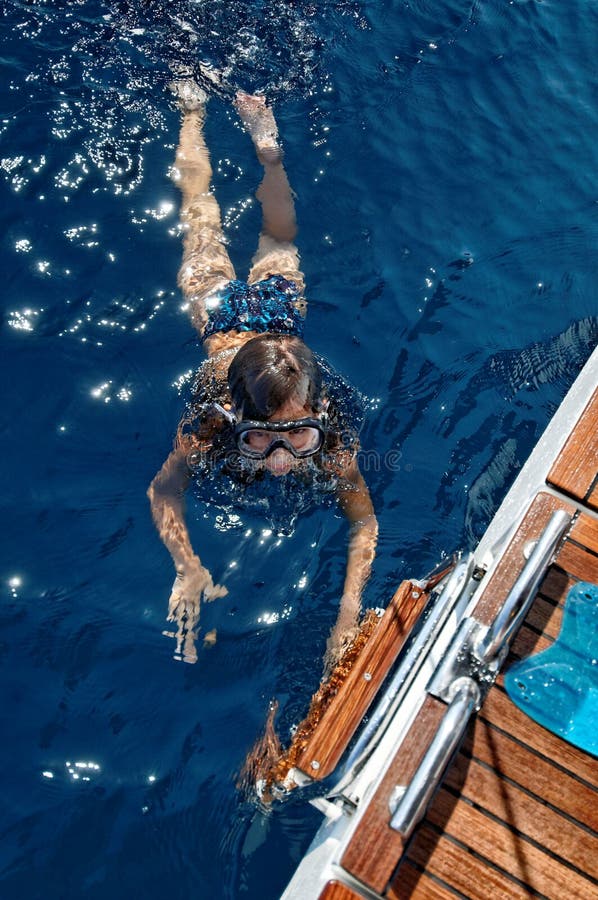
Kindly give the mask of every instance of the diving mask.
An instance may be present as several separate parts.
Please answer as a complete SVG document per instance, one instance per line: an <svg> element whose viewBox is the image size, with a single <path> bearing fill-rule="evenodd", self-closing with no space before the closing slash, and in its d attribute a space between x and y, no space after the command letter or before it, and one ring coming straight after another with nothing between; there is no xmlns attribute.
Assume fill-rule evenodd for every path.
<svg viewBox="0 0 598 900"><path fill-rule="evenodd" d="M265 460L280 446L298 459L307 458L317 453L323 445L326 433L326 414L319 417L307 417L296 420L273 422L254 420L243 420L238 423L232 413L215 404L226 417L233 428L234 443L243 456L258 460Z"/></svg>

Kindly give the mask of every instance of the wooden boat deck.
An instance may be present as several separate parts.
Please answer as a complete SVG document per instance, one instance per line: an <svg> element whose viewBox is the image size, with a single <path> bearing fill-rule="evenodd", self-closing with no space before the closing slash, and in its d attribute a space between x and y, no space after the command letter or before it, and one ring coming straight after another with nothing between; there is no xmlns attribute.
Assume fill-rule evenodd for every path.
<svg viewBox="0 0 598 900"><path fill-rule="evenodd" d="M473 724L469 736L392 879L385 895L394 900L410 897L524 898L538 895L551 898L598 898L598 761L536 724L510 701L499 678ZM585 533L593 545L598 539L598 521L587 519L574 531L540 587L539 596L513 644L510 662L543 650L553 642L560 629L564 598L575 579L597 581L598 558L592 549L574 542Z"/></svg>
<svg viewBox="0 0 598 900"><path fill-rule="evenodd" d="M492 688L421 824L407 842L389 826L392 789L410 782L447 706L429 694L342 854L339 881L330 881L320 896L329 900L345 900L371 894L395 900L411 898L469 898L473 900L528 897L598 899L598 761L535 723L513 704L504 690L502 674ZM568 588L580 580L598 583L598 450L598 395L596 391L547 476L547 490L537 494L503 557L486 584L472 615L484 624L491 624L525 562L523 548L543 530L555 508L575 514L574 524L544 578L530 612L511 645L507 665L549 647L559 633Z"/></svg>

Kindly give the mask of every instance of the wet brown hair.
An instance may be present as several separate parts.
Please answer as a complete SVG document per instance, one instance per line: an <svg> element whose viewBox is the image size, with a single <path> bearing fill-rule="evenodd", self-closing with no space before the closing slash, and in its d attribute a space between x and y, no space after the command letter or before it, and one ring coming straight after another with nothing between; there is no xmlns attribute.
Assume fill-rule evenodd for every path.
<svg viewBox="0 0 598 900"><path fill-rule="evenodd" d="M238 410L242 409L244 418L263 420L272 415L289 400L295 399L316 413L321 407L322 378L314 354L298 337L279 334L262 334L248 341L236 354L228 370L228 384L233 404Z"/></svg>

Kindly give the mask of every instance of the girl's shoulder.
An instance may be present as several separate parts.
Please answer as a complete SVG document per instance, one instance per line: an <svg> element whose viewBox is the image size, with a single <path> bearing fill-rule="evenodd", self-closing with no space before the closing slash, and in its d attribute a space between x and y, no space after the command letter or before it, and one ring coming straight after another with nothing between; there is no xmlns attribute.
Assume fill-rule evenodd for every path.
<svg viewBox="0 0 598 900"><path fill-rule="evenodd" d="M201 364L191 380L190 396L187 402L177 430L177 445L208 450L214 439L223 430L223 417L217 406L224 407L230 406L230 394L227 381L227 371L232 355L227 350L228 362L222 358L225 354L218 354L207 359Z"/></svg>
<svg viewBox="0 0 598 900"><path fill-rule="evenodd" d="M362 427L365 416L366 398L362 392L354 386L325 359L316 352L315 355L321 375L324 395L329 402L330 413L334 416L339 423L345 424L359 431Z"/></svg>
<svg viewBox="0 0 598 900"><path fill-rule="evenodd" d="M191 384L191 391L192 399L197 398L208 399L218 403L218 398L228 395L227 373L231 362L238 351L238 345L226 348L220 352L210 356L202 362L193 377Z"/></svg>
<svg viewBox="0 0 598 900"><path fill-rule="evenodd" d="M360 445L360 435L365 421L366 397L342 375L335 370L326 360L316 355L322 376L323 391L326 402L326 409L328 420L328 433L325 441L322 468L327 472L344 480L357 456Z"/></svg>

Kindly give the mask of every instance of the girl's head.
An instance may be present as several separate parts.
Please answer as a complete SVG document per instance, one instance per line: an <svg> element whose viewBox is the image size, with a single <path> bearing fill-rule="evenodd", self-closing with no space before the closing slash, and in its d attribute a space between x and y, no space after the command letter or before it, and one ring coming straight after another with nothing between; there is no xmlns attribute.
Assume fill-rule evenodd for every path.
<svg viewBox="0 0 598 900"><path fill-rule="evenodd" d="M263 334L249 341L238 351L228 370L228 383L234 410L245 419L267 420L273 417L280 418L279 413L285 410L296 410L296 414L288 416L288 419L319 412L321 408L321 376L314 354L298 337L279 334Z"/></svg>
<svg viewBox="0 0 598 900"><path fill-rule="evenodd" d="M318 413L323 408L320 396L322 386L320 370L312 352L298 337L278 334L264 334L250 340L238 352L228 370L228 383L234 410L239 418L262 421L295 421ZM262 465L275 475L286 475L297 463L286 448L277 447L264 460Z"/></svg>

